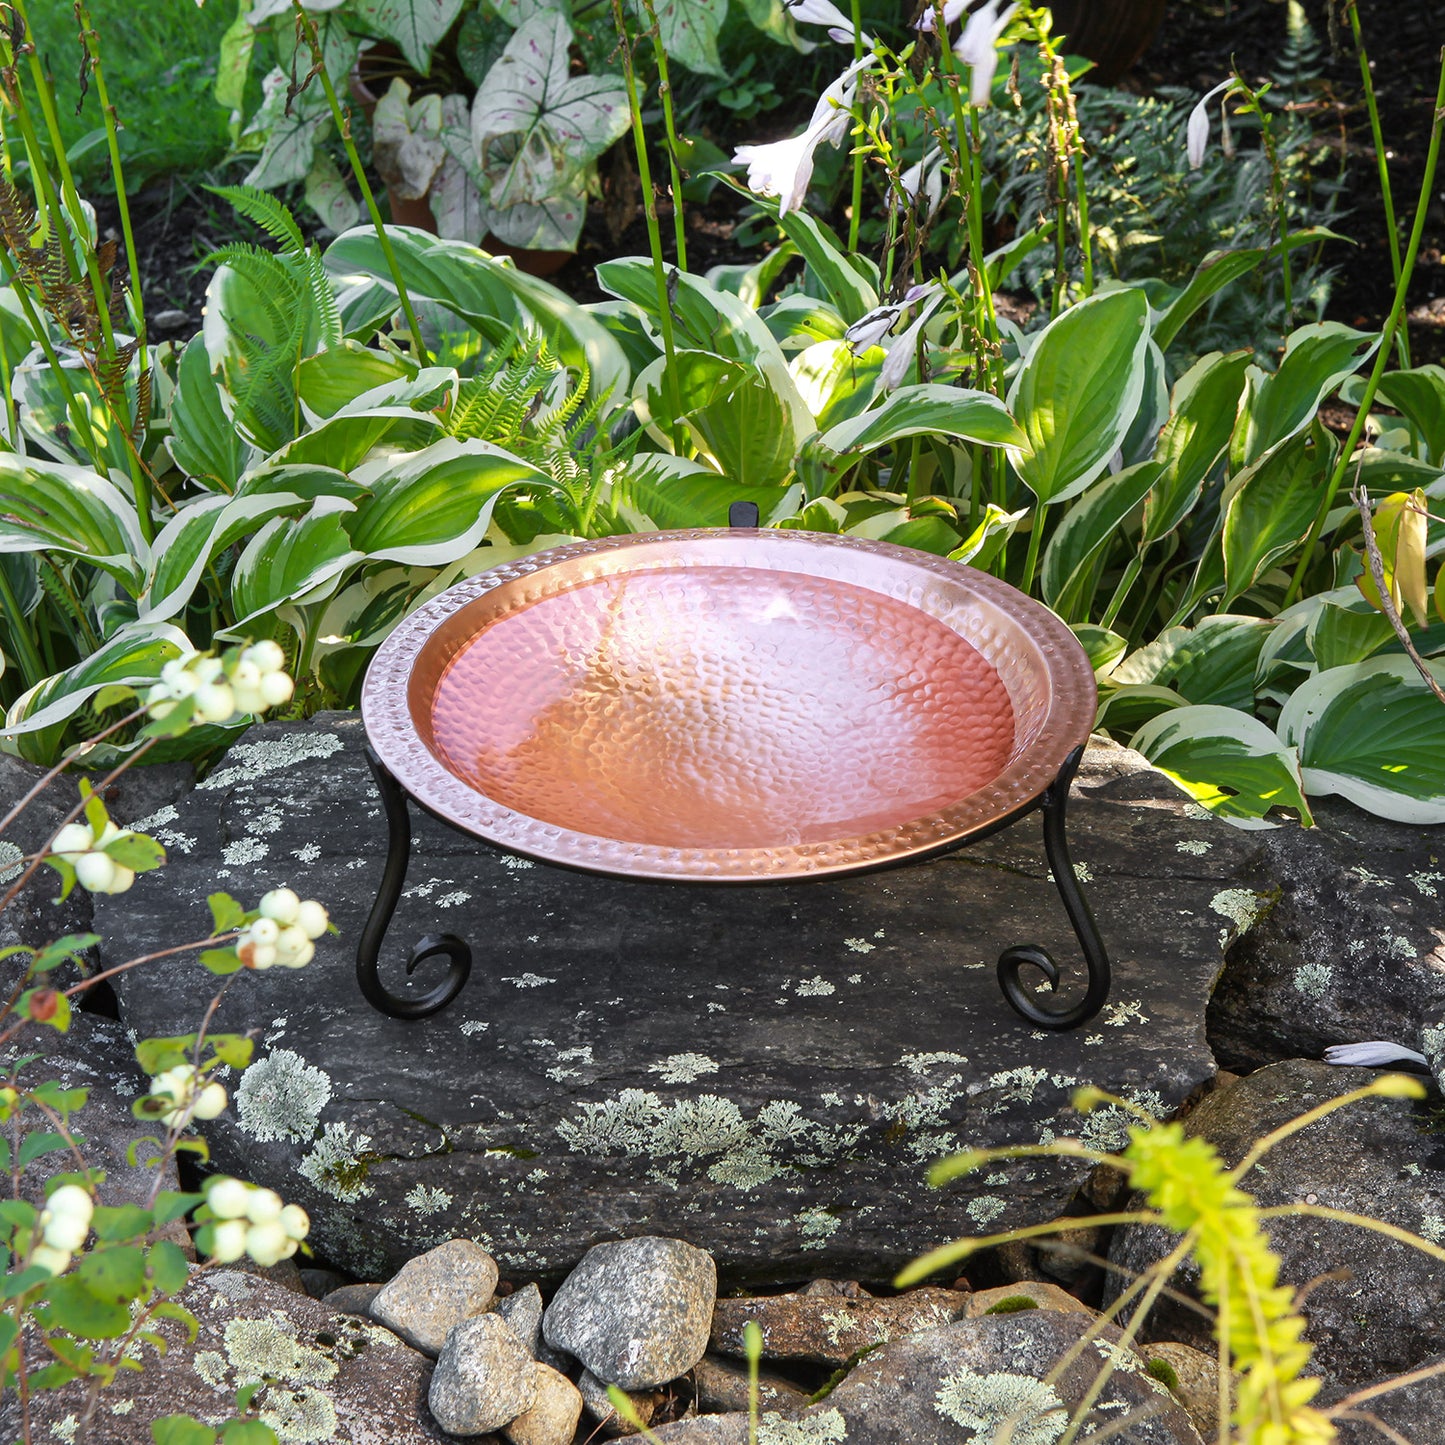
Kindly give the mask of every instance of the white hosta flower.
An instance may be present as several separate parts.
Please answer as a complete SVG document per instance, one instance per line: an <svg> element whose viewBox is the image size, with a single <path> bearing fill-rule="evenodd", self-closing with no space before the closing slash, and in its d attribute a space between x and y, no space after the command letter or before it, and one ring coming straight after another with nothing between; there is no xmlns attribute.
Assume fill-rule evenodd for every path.
<svg viewBox="0 0 1445 1445"><path fill-rule="evenodd" d="M900 304L882 305L867 313L845 331L844 336L854 354L858 355L872 347L880 345L901 315L904 307Z"/></svg>
<svg viewBox="0 0 1445 1445"><path fill-rule="evenodd" d="M935 148L901 174L899 181L908 202L915 204L921 192L927 200L926 216L931 218L942 202L943 188L942 170L944 159L943 150ZM896 197L890 194L890 205L896 205Z"/></svg>
<svg viewBox="0 0 1445 1445"><path fill-rule="evenodd" d="M905 304L921 300L925 302L914 321L889 345L887 356L879 374L879 387L885 391L892 391L901 384L916 353L918 339L924 326L945 297L937 282L911 288L904 299Z"/></svg>
<svg viewBox="0 0 1445 1445"><path fill-rule="evenodd" d="M951 26L967 8L971 0L945 0L942 9L945 28ZM933 33L936 28L936 8L931 0L914 27L924 33Z"/></svg>
<svg viewBox="0 0 1445 1445"><path fill-rule="evenodd" d="M1428 1061L1424 1055L1416 1051L1389 1041L1370 1041L1326 1047L1324 1053L1324 1062L1333 1065L1370 1067L1381 1067L1404 1063L1426 1065Z"/></svg>
<svg viewBox="0 0 1445 1445"><path fill-rule="evenodd" d="M970 69L970 103L983 108L990 104L993 80L998 64L997 41L1017 10L1018 4L1010 4L1000 13L998 9L999 0L990 0L971 15L954 47L955 56Z"/></svg>
<svg viewBox="0 0 1445 1445"><path fill-rule="evenodd" d="M1199 169L1203 164L1210 134L1209 103L1214 97L1227 90L1233 83L1232 79L1221 83L1203 96L1189 116L1186 131L1186 149L1190 169Z"/></svg>
<svg viewBox="0 0 1445 1445"><path fill-rule="evenodd" d="M794 22L828 26L829 38L839 43L851 43L854 36L854 28L851 19L829 0L784 0L785 7ZM865 48L871 48L874 40L865 33L860 31L860 38Z"/></svg>
<svg viewBox="0 0 1445 1445"><path fill-rule="evenodd" d="M806 130L800 136L767 145L737 147L733 162L748 165L748 187L757 193L778 196L780 215L801 208L811 179L814 153L819 145L826 141L836 147L848 131L852 120L850 107L856 94L858 74L876 63L871 54L857 61L826 89L820 97Z"/></svg>

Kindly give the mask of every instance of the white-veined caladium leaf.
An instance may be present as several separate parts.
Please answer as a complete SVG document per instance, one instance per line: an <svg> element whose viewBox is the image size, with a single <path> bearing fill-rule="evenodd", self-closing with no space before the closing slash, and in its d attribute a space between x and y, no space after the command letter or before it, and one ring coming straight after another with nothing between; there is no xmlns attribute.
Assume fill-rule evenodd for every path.
<svg viewBox="0 0 1445 1445"><path fill-rule="evenodd" d="M305 180L312 166L317 145L327 134L332 121L327 101L317 85L310 86L292 101L289 115L286 109L286 94L289 82L285 73L277 67L263 79L263 102L243 132L243 139L265 139L259 157L243 183L263 189L276 189L288 183Z"/></svg>
<svg viewBox="0 0 1445 1445"><path fill-rule="evenodd" d="M361 214L359 203L351 193L335 161L324 151L317 151L305 180L304 192L306 203L327 229L338 234L357 224Z"/></svg>
<svg viewBox="0 0 1445 1445"><path fill-rule="evenodd" d="M440 138L446 153L432 183L430 204L440 237L481 245L488 229L488 211L481 192L485 182L471 139L470 106L466 98L457 93L442 97L442 120Z"/></svg>
<svg viewBox="0 0 1445 1445"><path fill-rule="evenodd" d="M492 0L491 7L499 17L515 30L536 15L548 11L565 14L569 13L570 7L567 0Z"/></svg>
<svg viewBox="0 0 1445 1445"><path fill-rule="evenodd" d="M405 80L396 76L376 105L372 124L373 158L378 172L394 196L413 200L425 197L448 153L441 136L443 124L443 97L428 94L415 102L410 99L411 89Z"/></svg>
<svg viewBox="0 0 1445 1445"><path fill-rule="evenodd" d="M463 0L352 0L351 9L370 31L384 36L397 44L409 64L422 75L429 75L434 50L445 36L462 8Z"/></svg>
<svg viewBox="0 0 1445 1445"><path fill-rule="evenodd" d="M294 13L292 0L255 0L255 4L246 17L248 23L254 27L278 16L288 16ZM319 13L331 11L340 7L347 0L303 0L302 9L312 13Z"/></svg>
<svg viewBox="0 0 1445 1445"><path fill-rule="evenodd" d="M570 183L556 194L538 203L519 203L502 209L484 208L485 229L503 245L519 249L543 251L553 250L570 251L576 248L586 213L586 185L578 180Z"/></svg>
<svg viewBox="0 0 1445 1445"><path fill-rule="evenodd" d="M727 13L728 0L654 0L653 9L657 19L661 43L670 59L697 73L723 75L723 71L717 49L717 37ZM642 0L632 0L631 8L643 31L650 24Z"/></svg>
<svg viewBox="0 0 1445 1445"><path fill-rule="evenodd" d="M521 204L541 205L564 190L583 168L626 132L631 117L620 78L612 74L571 75L568 56L573 34L565 16L546 11L534 16L517 29L472 105L472 136L481 167L489 182L488 204L497 211Z"/></svg>
<svg viewBox="0 0 1445 1445"><path fill-rule="evenodd" d="M1378 816L1414 824L1445 824L1445 710L1406 656L1385 656L1322 671L1300 685L1282 709L1277 726L1280 737L1298 748L1305 784L1312 793L1337 793ZM1445 662L1427 659L1426 665L1438 682L1445 686Z"/></svg>

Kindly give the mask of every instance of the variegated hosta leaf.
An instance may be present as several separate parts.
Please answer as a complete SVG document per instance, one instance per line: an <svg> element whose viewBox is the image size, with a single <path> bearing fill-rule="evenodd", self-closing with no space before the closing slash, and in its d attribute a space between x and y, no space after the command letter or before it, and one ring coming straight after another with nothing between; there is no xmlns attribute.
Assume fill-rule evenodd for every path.
<svg viewBox="0 0 1445 1445"><path fill-rule="evenodd" d="M231 580L231 600L236 622L227 631L227 636L244 636L244 625L290 603L319 599L325 588L337 586L343 573L363 557L352 548L344 523L347 515L355 511L353 504L340 498L318 498L307 515L297 520L277 517L259 530L238 559Z"/></svg>
<svg viewBox="0 0 1445 1445"><path fill-rule="evenodd" d="M263 81L263 102L243 133L243 137L265 137L260 156L244 180L244 184L264 189L276 189L288 183L304 180L312 166L317 145L326 135L331 124L331 116L325 97L314 84L293 100L289 114L286 113L286 93L289 82L285 73L278 68L271 71Z"/></svg>
<svg viewBox="0 0 1445 1445"><path fill-rule="evenodd" d="M0 453L0 552L55 551L77 556L111 574L133 596L139 596L145 584L145 571L150 551L140 532L133 501L116 486L88 468Z"/></svg>
<svg viewBox="0 0 1445 1445"><path fill-rule="evenodd" d="M12 374L12 394L18 405L20 424L27 437L49 454L103 470L129 471L130 453L122 427L126 419L137 417L139 363L133 359L126 372L124 401L119 403L119 418L102 396L94 378L72 351L59 351L59 357L70 387L86 419L89 438L95 443L95 456L87 448L87 430L77 423L55 371L38 346Z"/></svg>
<svg viewBox="0 0 1445 1445"><path fill-rule="evenodd" d="M218 381L212 373L203 337L195 336L186 346L179 364L176 388L172 395L169 412L170 432L165 444L177 468L207 487L231 491L244 471L255 459L258 453L238 434L226 411Z"/></svg>
<svg viewBox="0 0 1445 1445"><path fill-rule="evenodd" d="M372 122L373 156L377 170L394 196L404 199L420 199L426 195L447 154L441 138L443 119L442 97L428 94L414 103L410 101L410 86L398 76L377 103Z"/></svg>
<svg viewBox="0 0 1445 1445"><path fill-rule="evenodd" d="M307 204L326 228L338 234L357 224L360 216L360 205L349 189L335 161L324 151L317 151L305 180L305 197Z"/></svg>
<svg viewBox="0 0 1445 1445"><path fill-rule="evenodd" d="M572 31L564 15L544 11L524 23L515 33L472 105L472 134L479 161L490 182L489 204L498 211L519 204L542 204L564 189L580 170L626 132L630 118L625 91L615 74L571 75L569 59Z"/></svg>
<svg viewBox="0 0 1445 1445"><path fill-rule="evenodd" d="M446 35L462 8L463 0L352 0L351 8L368 30L395 41L410 65L422 75L430 75L433 51Z"/></svg>
<svg viewBox="0 0 1445 1445"><path fill-rule="evenodd" d="M654 0L654 12L657 17L660 40L669 58L695 72L716 75L723 75L717 48L717 36L727 14L728 0ZM640 0L634 0L631 7L642 29L648 25L646 11Z"/></svg>
<svg viewBox="0 0 1445 1445"><path fill-rule="evenodd" d="M158 680L164 663L193 649L184 632L166 623L134 623L122 629L82 662L41 682L17 699L7 713L5 730L0 733L0 747L36 761L49 759L52 746L39 736L44 730L60 727L104 687L122 684L140 689Z"/></svg>

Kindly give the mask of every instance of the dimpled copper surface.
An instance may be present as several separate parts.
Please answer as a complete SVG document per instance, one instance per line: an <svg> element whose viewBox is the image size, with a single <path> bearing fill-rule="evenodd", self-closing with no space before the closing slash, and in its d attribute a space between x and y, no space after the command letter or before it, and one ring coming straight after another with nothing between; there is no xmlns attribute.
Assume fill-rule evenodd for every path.
<svg viewBox="0 0 1445 1445"><path fill-rule="evenodd" d="M696 567L602 577L499 619L476 636L450 663L433 696L432 725L436 754L462 781L515 811L586 834L668 848L737 849L817 843L891 827L940 808L990 782L1006 764L1015 734L1012 704L997 671L957 633L913 607L844 582L745 568Z"/></svg>
<svg viewBox="0 0 1445 1445"><path fill-rule="evenodd" d="M450 589L405 619L376 653L363 689L363 716L372 746L410 794L447 821L512 850L542 859L620 875L738 882L848 872L940 850L1014 813L1042 793L1069 751L1087 739L1096 701L1092 671L1075 638L1050 612L995 579L939 558L882 543L796 532L738 530L644 534L560 547L501 566Z"/></svg>

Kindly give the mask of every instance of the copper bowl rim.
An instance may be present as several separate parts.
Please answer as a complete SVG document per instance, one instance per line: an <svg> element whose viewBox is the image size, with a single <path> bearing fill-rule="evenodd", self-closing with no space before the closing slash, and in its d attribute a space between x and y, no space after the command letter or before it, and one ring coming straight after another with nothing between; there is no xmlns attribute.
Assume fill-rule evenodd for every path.
<svg viewBox="0 0 1445 1445"><path fill-rule="evenodd" d="M412 612L385 638L368 667L360 707L369 744L407 793L433 815L512 854L562 866L620 877L680 881L752 883L855 873L949 850L1025 811L1055 779L1067 755L1087 741L1097 709L1096 682L1087 655L1070 628L1049 609L988 573L915 549L855 537L790 530L720 528L631 534L557 546L502 564L455 585ZM945 582L1025 634L1049 686L1047 710L1033 737L991 782L938 812L884 830L825 843L720 849L678 848L601 838L527 816L482 794L446 768L426 744L413 715L413 677L425 648L451 617L499 587L580 559L661 546L744 541L797 565L756 564L787 574L810 575L808 557L839 548L904 565L922 581ZM866 581L841 577L869 591Z"/></svg>

